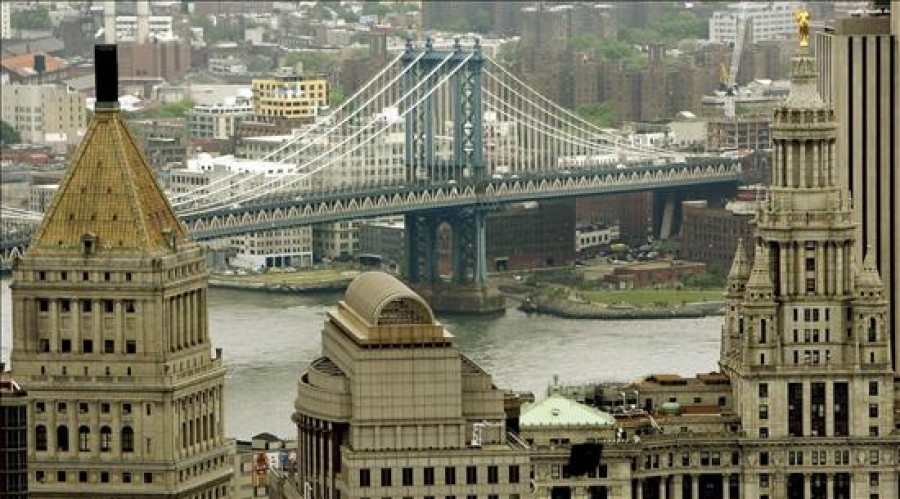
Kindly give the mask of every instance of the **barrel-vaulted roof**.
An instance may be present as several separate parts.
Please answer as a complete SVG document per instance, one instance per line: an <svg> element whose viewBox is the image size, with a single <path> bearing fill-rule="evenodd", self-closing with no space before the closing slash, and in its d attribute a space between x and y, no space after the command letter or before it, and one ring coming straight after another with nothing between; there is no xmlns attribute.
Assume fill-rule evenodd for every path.
<svg viewBox="0 0 900 499"><path fill-rule="evenodd" d="M364 320L371 326L396 325L411 325L418 324L433 325L435 320L432 310L422 298L395 277L383 272L365 272L356 277L349 285L345 295L345 303Z"/></svg>
<svg viewBox="0 0 900 499"><path fill-rule="evenodd" d="M611 426L615 424L615 419L609 414L596 408L568 399L561 395L555 394L545 399L525 407L520 418L520 426L524 428L547 427L594 427Z"/></svg>

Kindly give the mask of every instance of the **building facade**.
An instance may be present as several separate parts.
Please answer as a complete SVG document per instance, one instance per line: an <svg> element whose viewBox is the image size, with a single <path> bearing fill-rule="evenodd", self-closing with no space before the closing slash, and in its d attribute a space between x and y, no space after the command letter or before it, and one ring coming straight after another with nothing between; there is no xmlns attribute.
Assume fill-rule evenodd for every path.
<svg viewBox="0 0 900 499"><path fill-rule="evenodd" d="M239 98L227 99L222 103L207 105L195 105L187 114L187 126L190 137L195 139L202 138L226 141L231 140L235 137L237 129L241 121L252 116L253 112L253 106L249 99L237 97Z"/></svg>
<svg viewBox="0 0 900 499"><path fill-rule="evenodd" d="M298 429L298 467L293 490L287 497L301 497L306 489L309 497L327 498L390 497L522 497L528 493L527 455L522 441L507 433L503 392L494 386L492 377L459 352L454 336L437 321L427 303L395 278L380 272L367 272L355 278L335 310L329 312L322 333L322 356L312 362L300 379L293 417Z"/></svg>
<svg viewBox="0 0 900 499"><path fill-rule="evenodd" d="M796 34L796 28L793 17L795 11L804 6L804 2L790 1L777 1L773 2L741 2L730 4L727 10L715 12L709 21L710 40L719 43L734 43L737 29L737 22L742 18L752 20L752 42L793 38Z"/></svg>
<svg viewBox="0 0 900 499"><path fill-rule="evenodd" d="M28 411L27 392L13 379L4 372L5 367L0 364L0 496L9 499L25 499L29 498L28 489L28 463L27 454L28 432Z"/></svg>
<svg viewBox="0 0 900 499"><path fill-rule="evenodd" d="M48 84L46 85L5 85L0 95L0 105L3 120L19 132L23 141L33 143L56 143L65 146L78 144L86 128L86 114L84 97L79 93L63 85Z"/></svg>
<svg viewBox="0 0 900 499"><path fill-rule="evenodd" d="M224 437L223 388L226 371L219 351L211 356L206 306L207 274L203 249L190 238L157 183L117 107L115 77L99 77L97 111L56 195L27 251L14 268L12 288L12 372L28 391L28 441L29 485L31 498L116 498L126 496L157 498L228 498L234 456ZM97 47L97 54L105 68L115 71L115 46Z"/></svg>
<svg viewBox="0 0 900 499"><path fill-rule="evenodd" d="M840 161L839 179L853 197L854 217L860 242L855 248L858 258L867 246L871 245L876 264L886 286L892 337L894 368L900 375L900 202L897 198L900 191L900 173L897 166L900 161L900 2L893 1L890 15L868 15L838 19L833 27L815 34L814 40L819 66L819 89L823 97L833 104L840 127L837 134L836 153Z"/></svg>
<svg viewBox="0 0 900 499"><path fill-rule="evenodd" d="M752 237L752 225L755 205L749 202L734 202L718 208L710 206L706 200L694 200L682 202L681 241L681 257L686 260L706 263L711 271L723 275L729 269L739 240L749 241Z"/></svg>
<svg viewBox="0 0 900 499"><path fill-rule="evenodd" d="M313 78L297 75L276 75L264 78L256 78L252 79L253 103L253 113L260 118L284 118L311 121L318 113L318 109L328 105L328 96L327 81L323 78Z"/></svg>

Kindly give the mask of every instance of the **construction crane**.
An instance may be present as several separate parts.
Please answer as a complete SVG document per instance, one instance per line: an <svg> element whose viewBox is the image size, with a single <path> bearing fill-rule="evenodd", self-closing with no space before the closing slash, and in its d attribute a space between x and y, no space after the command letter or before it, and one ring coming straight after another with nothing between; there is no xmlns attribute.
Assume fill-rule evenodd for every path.
<svg viewBox="0 0 900 499"><path fill-rule="evenodd" d="M746 14L746 4L742 1L740 10L735 20L736 25L733 49L728 73L724 75L724 90L726 94L724 98L724 110L726 118L734 118L735 114L735 96L737 84L736 80L738 73L745 40L747 36L750 23L750 19Z"/></svg>

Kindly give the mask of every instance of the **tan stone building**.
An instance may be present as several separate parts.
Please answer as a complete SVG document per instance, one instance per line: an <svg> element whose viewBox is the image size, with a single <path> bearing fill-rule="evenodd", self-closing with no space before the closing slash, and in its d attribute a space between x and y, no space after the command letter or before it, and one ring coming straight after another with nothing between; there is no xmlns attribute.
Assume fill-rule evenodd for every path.
<svg viewBox="0 0 900 499"><path fill-rule="evenodd" d="M86 114L84 97L79 93L63 85L53 84L43 85L5 85L0 93L0 118L19 132L24 142L44 144L58 144L64 151L67 145L75 145L80 141L86 128Z"/></svg>
<svg viewBox="0 0 900 499"><path fill-rule="evenodd" d="M494 386L491 376L459 352L454 338L435 318L426 302L393 277L377 271L357 276L336 309L328 314L322 334L322 356L314 361L300 379L293 418L298 426L298 471L290 497L299 497L307 488L312 498L402 497L461 497L518 498L528 493L527 455L523 441L507 433L504 394Z"/></svg>
<svg viewBox="0 0 900 499"><path fill-rule="evenodd" d="M32 498L118 498L127 497L205 499L228 497L233 463L231 447L224 439L223 385L225 369L219 352L211 356L206 310L207 274L203 249L189 237L162 192L119 111L111 81L99 81L97 111L58 191L24 257L15 266L12 285L13 373L28 391L28 445L29 487ZM97 48L105 67L115 72L115 51Z"/></svg>

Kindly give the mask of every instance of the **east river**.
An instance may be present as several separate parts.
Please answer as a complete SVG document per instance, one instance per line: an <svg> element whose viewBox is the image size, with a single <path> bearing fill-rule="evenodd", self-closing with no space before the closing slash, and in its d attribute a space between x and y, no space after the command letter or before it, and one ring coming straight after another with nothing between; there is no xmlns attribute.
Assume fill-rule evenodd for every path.
<svg viewBox="0 0 900 499"><path fill-rule="evenodd" d="M623 321L575 320L528 315L510 308L505 315L487 318L474 316L449 316L439 318L457 337L459 349L491 373L499 387L532 392L540 398L555 373L566 383L606 380L627 380L652 372L678 373L688 375L715 369L718 356L721 317L694 319ZM327 309L340 298L339 294L309 295L270 294L261 292L212 289L209 298L211 339L214 347L223 347L227 368L226 391L226 429L228 436L245 439L264 430L287 438L295 435L290 418L296 391L296 382L308 363L320 354L320 331ZM4 362L8 362L11 348L11 313L9 279L3 279L0 296L0 348Z"/></svg>

